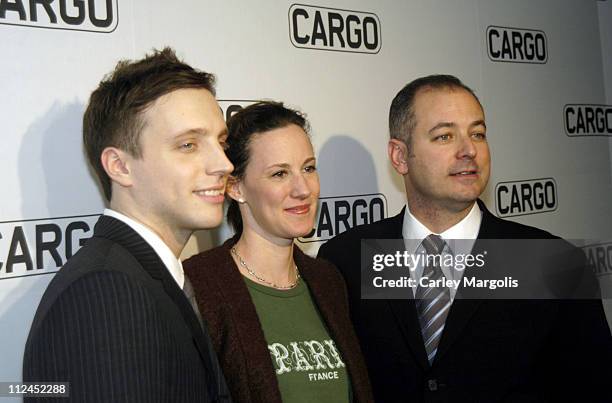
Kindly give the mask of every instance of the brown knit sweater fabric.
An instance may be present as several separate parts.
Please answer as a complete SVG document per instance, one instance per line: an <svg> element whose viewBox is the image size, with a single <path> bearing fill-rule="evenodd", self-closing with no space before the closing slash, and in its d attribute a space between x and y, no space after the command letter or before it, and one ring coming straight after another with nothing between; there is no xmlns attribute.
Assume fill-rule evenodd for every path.
<svg viewBox="0 0 612 403"><path fill-rule="evenodd" d="M278 403L282 401L275 372L265 338L251 297L239 271L230 254L230 248L238 240L234 238L227 241L221 246L193 256L183 263L185 273L192 283L201 313L206 323L233 399L234 403ZM307 256L298 247L294 245L294 258L303 279L308 285L313 299L330 334L342 355L349 374L353 393L353 401L359 403L374 402L364 360L350 319L345 285L341 276L335 267L325 261Z"/></svg>

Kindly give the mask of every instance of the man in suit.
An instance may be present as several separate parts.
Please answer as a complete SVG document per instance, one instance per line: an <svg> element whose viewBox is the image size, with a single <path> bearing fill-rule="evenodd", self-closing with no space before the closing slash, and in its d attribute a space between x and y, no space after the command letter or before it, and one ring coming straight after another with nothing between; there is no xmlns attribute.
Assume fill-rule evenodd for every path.
<svg viewBox="0 0 612 403"><path fill-rule="evenodd" d="M135 62L121 61L92 94L83 120L83 139L89 161L100 180L109 205L95 226L93 237L69 260L53 279L43 296L32 324L26 346L23 365L24 382L70 382L70 402L231 402L230 397L207 332L189 298L189 283L184 275L179 256L193 230L216 227L221 221L226 180L233 167L224 154L226 127L214 94L214 75L194 69L177 58L173 50L166 48Z"/></svg>
<svg viewBox="0 0 612 403"><path fill-rule="evenodd" d="M612 341L600 300L507 299L461 298L470 293L464 288L410 286L405 299L362 299L360 277L360 248L363 239L418 239L418 251L429 253L450 253L448 243L452 239L465 239L473 252L480 250L485 239L554 239L553 235L539 229L500 219L491 214L479 199L489 179L490 159L483 108L473 91L453 76L435 75L420 78L406 85L393 100L390 111L390 139L388 145L388 155L394 169L403 177L408 205L396 216L351 229L335 237L320 248L319 255L335 264L343 274L348 287L352 318L366 359L377 402L453 402L612 401L612 393L604 387L612 376ZM410 271L410 277L418 282L422 277L454 279L476 274L468 268L463 273L433 264Z"/></svg>

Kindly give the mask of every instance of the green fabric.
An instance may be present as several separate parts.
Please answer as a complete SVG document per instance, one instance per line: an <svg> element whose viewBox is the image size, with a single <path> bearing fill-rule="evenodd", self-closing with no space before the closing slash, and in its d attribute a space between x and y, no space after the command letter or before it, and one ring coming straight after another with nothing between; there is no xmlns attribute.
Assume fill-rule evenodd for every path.
<svg viewBox="0 0 612 403"><path fill-rule="evenodd" d="M319 314L306 284L301 278L294 290L279 290L261 285L245 278L246 283L258 314L268 346L280 388L283 403L335 403L350 402L350 384L345 365Z"/></svg>

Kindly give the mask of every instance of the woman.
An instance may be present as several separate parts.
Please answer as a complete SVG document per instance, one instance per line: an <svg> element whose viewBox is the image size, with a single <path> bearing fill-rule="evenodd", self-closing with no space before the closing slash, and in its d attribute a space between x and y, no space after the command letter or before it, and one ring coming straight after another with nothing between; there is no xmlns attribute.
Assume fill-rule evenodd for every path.
<svg viewBox="0 0 612 403"><path fill-rule="evenodd" d="M240 111L228 121L227 154L235 169L226 189L231 199L227 218L237 234L221 246L195 256L184 262L185 273L191 280L200 311L207 324L234 402L372 402L371 391L361 352L349 318L346 291L341 275L329 263L306 256L294 243L295 238L308 234L313 228L319 193L319 181L313 149L307 134L308 124L302 115L275 102L259 102Z"/></svg>

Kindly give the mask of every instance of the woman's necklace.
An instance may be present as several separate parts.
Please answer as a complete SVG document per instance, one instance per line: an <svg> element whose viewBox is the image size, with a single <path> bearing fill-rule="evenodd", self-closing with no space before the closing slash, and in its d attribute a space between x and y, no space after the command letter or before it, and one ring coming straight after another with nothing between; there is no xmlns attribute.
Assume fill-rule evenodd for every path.
<svg viewBox="0 0 612 403"><path fill-rule="evenodd" d="M298 270L297 265L294 264L296 276L295 280L291 285L285 286L278 285L263 278L259 276L252 270L248 266L241 256L237 251L235 247L231 247L231 252L238 258L240 265L244 267L248 273L261 282L274 288L283 290L287 290L292 289L296 287L301 277Z"/></svg>

